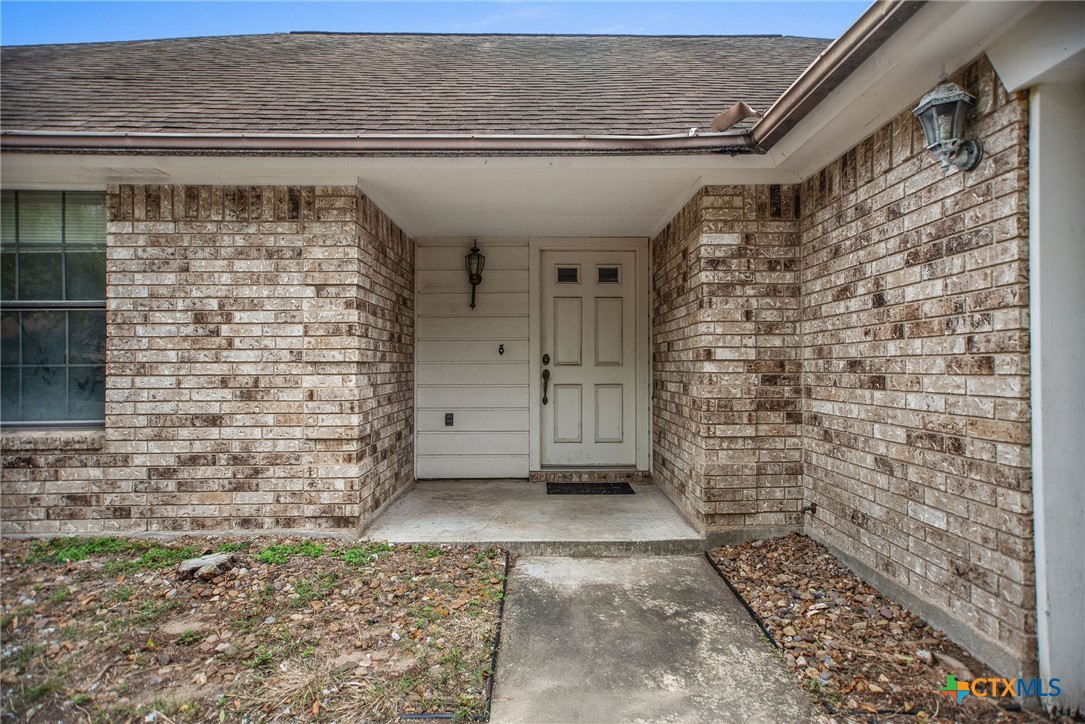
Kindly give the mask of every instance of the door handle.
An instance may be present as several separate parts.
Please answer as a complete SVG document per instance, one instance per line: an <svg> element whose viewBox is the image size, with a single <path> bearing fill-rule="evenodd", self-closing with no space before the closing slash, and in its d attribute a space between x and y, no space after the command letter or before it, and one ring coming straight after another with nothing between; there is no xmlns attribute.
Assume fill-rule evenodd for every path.
<svg viewBox="0 0 1085 724"><path fill-rule="evenodd" d="M550 370L544 369L542 373L543 389L542 404L545 405L548 403L548 397L547 395L548 385L551 375Z"/></svg>

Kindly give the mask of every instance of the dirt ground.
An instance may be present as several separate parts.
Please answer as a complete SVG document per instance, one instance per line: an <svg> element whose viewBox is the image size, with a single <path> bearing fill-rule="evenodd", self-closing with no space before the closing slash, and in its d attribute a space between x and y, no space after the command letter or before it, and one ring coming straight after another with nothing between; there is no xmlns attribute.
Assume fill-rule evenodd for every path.
<svg viewBox="0 0 1085 724"><path fill-rule="evenodd" d="M297 538L190 537L163 541L110 538L0 541L2 665L0 710L5 721L151 721L394 720L402 713L441 712L470 718L485 712L505 574L505 552L495 548L404 546ZM199 578L179 578L180 561L213 551L232 554L233 560Z"/></svg>
<svg viewBox="0 0 1085 724"><path fill-rule="evenodd" d="M840 721L885 722L895 721L1014 722L1049 722L1040 714L1022 710L1017 699L967 696L959 703L939 691L950 674L960 681L997 675L924 621L871 587L822 547L805 536L793 535L718 548L709 555L770 631L786 663L803 686L831 718Z"/></svg>

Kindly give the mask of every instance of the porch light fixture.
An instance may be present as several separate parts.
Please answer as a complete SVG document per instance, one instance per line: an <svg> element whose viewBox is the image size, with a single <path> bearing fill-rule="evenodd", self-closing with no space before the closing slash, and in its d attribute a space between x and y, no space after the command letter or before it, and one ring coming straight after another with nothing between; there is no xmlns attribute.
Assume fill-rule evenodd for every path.
<svg viewBox="0 0 1085 724"><path fill-rule="evenodd" d="M962 140L967 113L976 99L952 82L943 82L924 96L912 112L919 121L925 136L927 147L940 160L943 171L948 171L952 165L966 172L974 169L983 158L983 146L979 140Z"/></svg>
<svg viewBox="0 0 1085 724"><path fill-rule="evenodd" d="M482 282L482 274L485 264L485 256L480 253L476 239L470 252L465 257L465 262L469 280L472 290L470 307L473 309L476 307L475 300L476 287Z"/></svg>

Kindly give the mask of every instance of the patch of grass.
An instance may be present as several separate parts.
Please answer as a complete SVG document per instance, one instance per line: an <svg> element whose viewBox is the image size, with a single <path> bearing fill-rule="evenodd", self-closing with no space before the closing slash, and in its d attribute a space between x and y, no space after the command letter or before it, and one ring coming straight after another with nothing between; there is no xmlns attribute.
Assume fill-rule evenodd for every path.
<svg viewBox="0 0 1085 724"><path fill-rule="evenodd" d="M7 667L11 667L18 673L24 672L32 661L44 650L44 646L39 644L29 643L12 652L3 659Z"/></svg>
<svg viewBox="0 0 1085 724"><path fill-rule="evenodd" d="M122 585L109 590L107 594L108 598L115 603L119 603L127 600L135 594L135 589L130 586Z"/></svg>
<svg viewBox="0 0 1085 724"><path fill-rule="evenodd" d="M70 590L66 587L61 587L50 594L47 599L51 604L59 604L67 600L70 595Z"/></svg>
<svg viewBox="0 0 1085 724"><path fill-rule="evenodd" d="M316 597L311 584L307 581L298 582L294 587L294 592L293 605L297 607L304 607Z"/></svg>
<svg viewBox="0 0 1085 724"><path fill-rule="evenodd" d="M102 538L57 538L44 541L35 541L26 560L29 563L59 563L84 560L92 556L116 554L137 548L139 544L111 537Z"/></svg>
<svg viewBox="0 0 1085 724"><path fill-rule="evenodd" d="M175 600L167 600L159 602L148 600L143 603L139 611L128 620L129 623L137 626L155 621L167 613L176 609L180 604Z"/></svg>
<svg viewBox="0 0 1085 724"><path fill-rule="evenodd" d="M216 548L216 552L222 553L231 552L237 552L246 550L251 546L251 542L246 541L244 542L228 542L222 544Z"/></svg>
<svg viewBox="0 0 1085 724"><path fill-rule="evenodd" d="M234 629L240 634L245 635L252 633L257 630L266 617L261 612L253 612L245 615L239 619L235 619L231 624Z"/></svg>
<svg viewBox="0 0 1085 724"><path fill-rule="evenodd" d="M262 647L258 647L253 653L251 657L244 662L244 666L248 669L257 669L269 665L274 661L274 657L272 653L269 649Z"/></svg>
<svg viewBox="0 0 1085 724"><path fill-rule="evenodd" d="M488 562L498 557L500 550L494 547L489 547L489 548L476 552L473 563L471 565L476 568L483 568L488 567Z"/></svg>
<svg viewBox="0 0 1085 724"><path fill-rule="evenodd" d="M192 646L201 642L208 635L208 631L198 631L191 629L187 629L181 633L176 640L177 643L184 646Z"/></svg>
<svg viewBox="0 0 1085 724"><path fill-rule="evenodd" d="M418 544L411 546L410 551L420 560L428 560L441 555L445 551L442 547L434 545L426 545Z"/></svg>
<svg viewBox="0 0 1085 724"><path fill-rule="evenodd" d="M364 565L378 559L381 556L392 551L394 547L384 542L377 542L355 547L340 549L331 553L332 556L339 559L352 566Z"/></svg>
<svg viewBox="0 0 1085 724"><path fill-rule="evenodd" d="M292 555L299 555L314 558L318 558L324 555L326 549L323 544L318 544L308 541L295 544L279 544L262 549L255 557L256 561L272 564L284 564Z"/></svg>
<svg viewBox="0 0 1085 724"><path fill-rule="evenodd" d="M60 683L55 677L50 677L38 684L27 689L23 697L24 704L32 704L54 692L60 688Z"/></svg>
<svg viewBox="0 0 1085 724"><path fill-rule="evenodd" d="M114 575L132 573L142 570L156 570L177 565L184 560L198 556L199 552L196 548L188 547L177 549L157 545L144 550L138 559L130 560L112 560L105 563L104 570L109 575Z"/></svg>

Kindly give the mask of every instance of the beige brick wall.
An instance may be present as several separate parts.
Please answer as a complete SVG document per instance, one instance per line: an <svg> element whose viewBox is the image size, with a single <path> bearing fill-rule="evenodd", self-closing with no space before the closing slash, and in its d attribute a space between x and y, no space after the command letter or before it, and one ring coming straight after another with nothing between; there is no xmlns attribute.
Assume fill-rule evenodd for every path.
<svg viewBox="0 0 1085 724"><path fill-rule="evenodd" d="M653 413L654 477L696 526L706 531L740 527L769 528L800 525L801 498L801 410L798 267L799 231L796 186L714 186L702 188L653 243Z"/></svg>
<svg viewBox="0 0 1085 724"><path fill-rule="evenodd" d="M1030 477L1027 202L1027 96L1006 94L986 59L952 78L978 97L968 134L983 139L987 156L975 171L944 173L923 146L922 135L910 112L904 113L802 184L802 324L806 501L818 503L817 514L806 521L810 532L975 632L989 659L1007 666L1035 657L1033 565Z"/></svg>
<svg viewBox="0 0 1085 724"><path fill-rule="evenodd" d="M109 189L106 429L71 453L72 441L51 433L4 433L4 532L46 533L111 530L188 530L228 528L354 528L413 478L414 244L370 201L353 188L122 186Z"/></svg>

